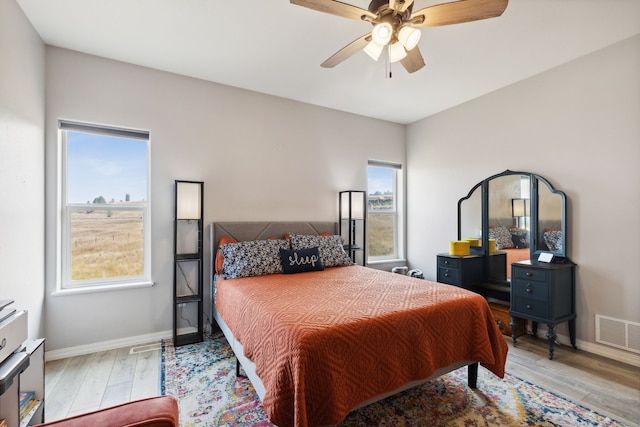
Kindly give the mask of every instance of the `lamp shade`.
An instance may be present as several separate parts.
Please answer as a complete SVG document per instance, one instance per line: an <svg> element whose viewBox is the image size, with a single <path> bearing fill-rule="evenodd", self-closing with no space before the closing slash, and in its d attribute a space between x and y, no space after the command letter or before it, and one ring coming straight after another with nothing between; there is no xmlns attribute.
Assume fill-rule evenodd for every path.
<svg viewBox="0 0 640 427"><path fill-rule="evenodd" d="M201 183L195 182L176 181L176 219L201 219L201 190L202 188Z"/></svg>
<svg viewBox="0 0 640 427"><path fill-rule="evenodd" d="M512 199L512 216L515 217L523 217L528 216L526 210L526 199Z"/></svg>
<svg viewBox="0 0 640 427"><path fill-rule="evenodd" d="M379 45L372 40L372 41L368 43L366 47L363 49L373 60L377 61L379 58L381 54L384 47L385 46Z"/></svg>
<svg viewBox="0 0 640 427"><path fill-rule="evenodd" d="M400 30L398 34L398 38L407 51L412 50L418 43L421 37L421 32L419 29L407 26L403 26Z"/></svg>
<svg viewBox="0 0 640 427"><path fill-rule="evenodd" d="M400 42L397 42L389 46L389 61L392 63L396 62L401 60L407 56L407 53L405 49Z"/></svg>
<svg viewBox="0 0 640 427"><path fill-rule="evenodd" d="M365 219L365 191L345 191L340 193L340 207L341 205L340 219Z"/></svg>

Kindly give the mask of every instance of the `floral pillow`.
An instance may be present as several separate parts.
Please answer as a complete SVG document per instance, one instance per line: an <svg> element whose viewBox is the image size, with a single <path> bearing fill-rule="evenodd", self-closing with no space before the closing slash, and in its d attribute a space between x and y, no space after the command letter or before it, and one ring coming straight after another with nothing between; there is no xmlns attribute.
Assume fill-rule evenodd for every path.
<svg viewBox="0 0 640 427"><path fill-rule="evenodd" d="M549 230L544 232L543 237L545 243L550 251L554 252L558 251L562 251L562 231L558 230Z"/></svg>
<svg viewBox="0 0 640 427"><path fill-rule="evenodd" d="M319 235L300 235L289 233L291 244L291 249L304 249L318 247L324 267L330 267L352 265L353 263L344 249L342 237L338 235L323 236Z"/></svg>
<svg viewBox="0 0 640 427"><path fill-rule="evenodd" d="M289 249L289 241L281 239L274 240L263 240L245 241L234 243L228 243L221 246L219 250L224 258L222 272L222 276L226 279L255 276L271 274L283 273L279 249Z"/></svg>
<svg viewBox="0 0 640 427"><path fill-rule="evenodd" d="M499 250L511 248L514 248L513 240L510 231L505 227L494 227L489 229L489 239L496 239L496 249Z"/></svg>

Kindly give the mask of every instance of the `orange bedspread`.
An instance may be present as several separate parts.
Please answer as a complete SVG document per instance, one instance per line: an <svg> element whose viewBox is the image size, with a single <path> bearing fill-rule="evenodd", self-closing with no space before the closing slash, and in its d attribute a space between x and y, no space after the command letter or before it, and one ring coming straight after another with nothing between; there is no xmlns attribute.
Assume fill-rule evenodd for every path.
<svg viewBox="0 0 640 427"><path fill-rule="evenodd" d="M435 370L463 360L477 361L500 377L504 376L504 366L508 347L494 320L487 303L481 296L457 287L431 282L354 265L291 275L273 275L226 280L218 279L216 305L223 319L244 347L245 355L256 363L256 370L266 389L263 403L272 422L281 427L304 427L339 423L355 406L373 397L396 389L405 383L430 377Z"/></svg>
<svg viewBox="0 0 640 427"><path fill-rule="evenodd" d="M506 252L507 260L507 278L511 278L511 265L513 262L517 262L530 259L530 248L509 248L500 250Z"/></svg>

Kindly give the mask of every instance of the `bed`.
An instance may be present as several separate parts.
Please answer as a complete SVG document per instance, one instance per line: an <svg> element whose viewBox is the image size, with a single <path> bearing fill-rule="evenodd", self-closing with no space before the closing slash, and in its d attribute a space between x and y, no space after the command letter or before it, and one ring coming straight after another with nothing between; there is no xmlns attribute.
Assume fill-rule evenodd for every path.
<svg viewBox="0 0 640 427"><path fill-rule="evenodd" d="M219 254L224 253L224 271L212 275L213 315L261 399L272 422L281 427L301 427L337 424L352 410L464 366L469 366L469 385L475 387L478 363L500 377L504 375L507 346L485 300L475 293L456 287L354 265L331 266L334 260L323 245L336 237L336 224L331 222L291 222L237 223L226 222L211 224L211 265L220 267ZM257 243L260 251L247 252L257 257L269 258L276 247L289 255L289 260L328 261L323 269L314 269L293 274L271 273L225 278L238 262L232 249L238 251ZM320 243L318 247L302 248L307 241ZM285 245L293 246L295 257L291 257ZM217 244L226 242L219 252ZM286 232L290 240L282 239ZM256 272L253 266L246 271Z"/></svg>

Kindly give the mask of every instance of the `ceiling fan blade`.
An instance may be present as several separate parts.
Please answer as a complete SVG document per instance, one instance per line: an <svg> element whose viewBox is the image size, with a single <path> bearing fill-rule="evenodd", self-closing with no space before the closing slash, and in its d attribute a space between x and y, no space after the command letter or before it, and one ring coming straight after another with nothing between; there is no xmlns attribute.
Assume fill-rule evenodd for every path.
<svg viewBox="0 0 640 427"><path fill-rule="evenodd" d="M371 20L376 19L376 15L364 9L348 4L333 0L290 0L290 3L323 12L355 20L361 20L364 18Z"/></svg>
<svg viewBox="0 0 640 427"><path fill-rule="evenodd" d="M508 4L508 0L461 0L442 4L424 8L413 13L410 18L413 27L423 27L440 26L460 23L491 18L502 15Z"/></svg>
<svg viewBox="0 0 640 427"><path fill-rule="evenodd" d="M401 63L408 73L412 73L419 70L425 66L425 63L423 58L417 45L411 50L407 52L407 56L400 61Z"/></svg>
<svg viewBox="0 0 640 427"><path fill-rule="evenodd" d="M350 57L357 52L363 49L368 44L371 39L371 32L355 40L346 46L322 63L321 66L325 68L331 68L337 65Z"/></svg>

